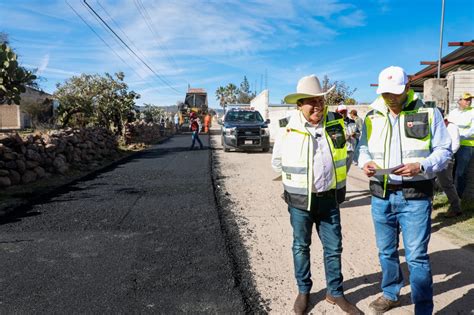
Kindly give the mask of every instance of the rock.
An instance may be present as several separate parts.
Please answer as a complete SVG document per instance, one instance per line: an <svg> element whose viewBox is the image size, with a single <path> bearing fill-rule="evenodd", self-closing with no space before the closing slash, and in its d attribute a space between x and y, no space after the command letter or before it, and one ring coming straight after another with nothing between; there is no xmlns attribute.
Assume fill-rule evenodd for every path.
<svg viewBox="0 0 474 315"><path fill-rule="evenodd" d="M38 178L42 178L45 177L46 172L45 171L42 167L39 166L35 168L34 171L37 174Z"/></svg>
<svg viewBox="0 0 474 315"><path fill-rule="evenodd" d="M5 163L5 168L10 169L17 169L17 162L15 161L9 161Z"/></svg>
<svg viewBox="0 0 474 315"><path fill-rule="evenodd" d="M11 182L12 185L16 185L20 184L21 180L21 176L20 173L14 170L9 170L10 173L8 177L10 178Z"/></svg>
<svg viewBox="0 0 474 315"><path fill-rule="evenodd" d="M15 156L14 152L4 152L3 157L2 155L3 160L8 161L15 160L16 158L16 154Z"/></svg>
<svg viewBox="0 0 474 315"><path fill-rule="evenodd" d="M11 181L9 177L0 177L0 187L6 187L11 186Z"/></svg>
<svg viewBox="0 0 474 315"><path fill-rule="evenodd" d="M42 161L42 157L41 156L37 151L30 149L28 149L26 153L27 160L28 159L34 161L40 162Z"/></svg>
<svg viewBox="0 0 474 315"><path fill-rule="evenodd" d="M33 169L39 166L41 164L35 161L26 161L26 168L29 169Z"/></svg>
<svg viewBox="0 0 474 315"><path fill-rule="evenodd" d="M65 157L62 155L58 155L53 162L54 169L59 173L62 174L66 173L68 169L68 165L67 165Z"/></svg>
<svg viewBox="0 0 474 315"><path fill-rule="evenodd" d="M37 179L37 175L34 171L28 170L23 174L22 179L22 183L26 184L35 181Z"/></svg>
<svg viewBox="0 0 474 315"><path fill-rule="evenodd" d="M22 160L17 160L16 163L16 168L20 174L24 174L26 170L27 166L26 168L26 163Z"/></svg>
<svg viewBox="0 0 474 315"><path fill-rule="evenodd" d="M52 143L49 143L45 145L45 148L46 152L50 152L54 151L57 147L57 145Z"/></svg>
<svg viewBox="0 0 474 315"><path fill-rule="evenodd" d="M10 174L8 170L2 169L0 169L0 177L4 177L9 175Z"/></svg>

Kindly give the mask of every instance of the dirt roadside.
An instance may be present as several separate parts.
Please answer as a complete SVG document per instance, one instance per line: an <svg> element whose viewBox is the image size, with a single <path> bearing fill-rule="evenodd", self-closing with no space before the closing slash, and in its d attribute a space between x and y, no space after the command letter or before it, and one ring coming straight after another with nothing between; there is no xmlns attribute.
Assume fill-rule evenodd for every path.
<svg viewBox="0 0 474 315"><path fill-rule="evenodd" d="M238 229L245 247L256 288L270 313L277 314L290 313L297 290L293 274L293 266L291 250L292 232L286 205L281 198L282 190L281 181L273 181L276 176L270 166L271 154L258 153L232 152L225 153L221 149L220 136L212 136L211 144L217 162L218 182L231 202L228 205L237 218ZM341 215L343 234L343 268L345 295L363 311L370 314L368 304L380 294L380 270L375 243L374 230L370 213L370 202L367 179L357 167L351 167L348 180L348 201L341 207ZM432 234L430 245L430 255L433 268L435 312L441 314L472 314L474 306L474 251L471 244L461 247L456 245L439 230ZM313 287L310 300L310 314L339 314L340 310L324 301L325 291L324 268L322 262L322 248L316 233L314 233L311 255ZM406 281L401 293L402 307L393 310L388 314L413 314L413 306L410 300L410 291L407 267L401 250L402 266Z"/></svg>

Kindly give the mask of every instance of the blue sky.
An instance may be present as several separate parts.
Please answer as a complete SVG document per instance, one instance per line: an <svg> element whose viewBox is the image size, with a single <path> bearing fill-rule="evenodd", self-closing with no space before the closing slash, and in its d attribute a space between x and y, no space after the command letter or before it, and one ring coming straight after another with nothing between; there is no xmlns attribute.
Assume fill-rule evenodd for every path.
<svg viewBox="0 0 474 315"><path fill-rule="evenodd" d="M30 68L38 68L39 75L45 79L39 83L46 92L54 92L55 86L73 75L123 71L130 88L143 95L137 103L152 103L158 105L171 105L183 100L188 86L205 88L208 92L210 106L217 107L215 89L231 82L238 85L246 75L253 89L259 90L265 86L265 71L272 104L277 103L287 94L294 92L298 79L304 75L315 74L321 78L327 74L331 80L342 80L357 90L354 96L359 102L370 102L376 95L371 83L376 83L378 74L385 66L400 65L411 75L421 69L420 61L434 61L438 57L441 0L367 0L355 1L333 0L260 0L252 1L222 0L205 1L191 0L178 1L144 0L91 0L87 1L159 76L155 75L127 53L88 11L81 1L68 0L71 5L113 49L106 46L84 23L64 1L30 0L0 0L0 31L6 32L23 65ZM443 55L455 49L446 45L451 41L468 41L474 39L474 0L445 0L446 6L445 14ZM149 21L140 14L139 7L143 14L150 16Z"/></svg>

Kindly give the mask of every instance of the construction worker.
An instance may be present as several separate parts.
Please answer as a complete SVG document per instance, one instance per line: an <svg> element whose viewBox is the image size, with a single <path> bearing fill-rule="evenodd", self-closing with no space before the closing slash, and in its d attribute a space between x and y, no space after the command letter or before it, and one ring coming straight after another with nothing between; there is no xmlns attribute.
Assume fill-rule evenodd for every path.
<svg viewBox="0 0 474 315"><path fill-rule="evenodd" d="M209 132L210 123L211 121L211 117L209 113L207 113L204 118L204 132L207 133Z"/></svg>
<svg viewBox="0 0 474 315"><path fill-rule="evenodd" d="M199 137L200 127L200 121L196 113L195 112L191 112L190 115L190 128L192 132L192 143L190 149L193 151L196 140L198 141L201 150L202 148L203 150L203 145Z"/></svg>
<svg viewBox="0 0 474 315"><path fill-rule="evenodd" d="M455 174L455 180L457 192L461 199L465 190L468 170L474 156L474 110L472 106L472 100L473 96L469 93L463 93L458 101L458 107L449 113L448 120L458 126L460 137L460 147L455 156L456 163Z"/></svg>
<svg viewBox="0 0 474 315"><path fill-rule="evenodd" d="M454 161L452 158L448 161L447 168L436 173L437 180L440 187L446 195L450 204L448 211L444 215L444 217L449 218L458 216L462 214L461 206L461 202L456 190L453 178L453 173ZM457 152L460 146L460 138L458 126L450 122L445 117L444 122L451 138L451 150L454 155ZM438 109L444 118L444 109L440 107Z"/></svg>
<svg viewBox="0 0 474 315"><path fill-rule="evenodd" d="M405 285L400 265L398 249L400 234L402 230L406 259L409 269L412 301L415 305L415 314L433 314L433 299L432 276L428 250L431 231L431 215L435 173L445 168L451 155L451 139L440 112L431 108L425 108L423 103L409 87L408 76L402 68L390 66L379 73L377 94L382 94L369 106L373 109L366 114L359 146L359 166L370 179L371 203L372 215L382 274L381 288L384 294L371 302L369 306L377 314L386 312L401 305L399 298L400 290Z"/></svg>
<svg viewBox="0 0 474 315"><path fill-rule="evenodd" d="M314 225L323 246L326 283L326 301L335 304L345 312L351 314L360 314L359 310L344 297L342 282L343 278L341 268L342 239L339 204L345 200L346 164L346 140L342 116L336 113L330 112L324 102L324 96L332 90L323 91L318 79L314 74L300 79L297 86L297 92L284 97L287 104L297 104L298 109L289 118L280 120L281 133L274 146L272 158L272 166L275 171L282 175L284 198L288 206L293 233L293 250L294 269L298 292L293 309L296 314L304 314L307 308L312 284L310 268L310 250L312 230Z"/></svg>

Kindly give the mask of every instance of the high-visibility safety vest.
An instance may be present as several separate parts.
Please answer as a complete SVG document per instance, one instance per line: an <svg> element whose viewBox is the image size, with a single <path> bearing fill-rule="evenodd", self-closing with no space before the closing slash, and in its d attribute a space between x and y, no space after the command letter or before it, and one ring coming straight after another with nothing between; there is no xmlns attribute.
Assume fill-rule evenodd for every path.
<svg viewBox="0 0 474 315"><path fill-rule="evenodd" d="M406 105L399 114L398 125L400 135L401 157L403 164L420 162L431 154L431 128L434 118L434 113L433 108L426 108L421 100L417 99L412 89L408 93ZM367 113L364 123L365 123L368 143L368 149L373 161L381 168L389 168L391 139L393 131L388 109L381 95L370 105L373 109ZM433 196L433 174L419 174L413 177L402 177L404 197L408 199L417 199L429 197ZM385 198L387 192L388 174L370 177L370 189L373 195L381 198Z"/></svg>
<svg viewBox="0 0 474 315"><path fill-rule="evenodd" d="M288 119L284 119L280 121L280 127L283 128L281 136L282 168L282 178L285 194L285 201L291 206L300 209L310 210L312 194L313 180L313 161L314 157L313 146L313 140L309 132L306 127L306 120L301 112L298 110ZM339 203L344 201L345 196L346 174L346 161L347 153L344 126L344 122L341 115L332 112L328 112L326 106L323 119L323 130L325 130L325 137L329 145L335 172L334 173L335 179L330 189L335 191L335 197Z"/></svg>
<svg viewBox="0 0 474 315"><path fill-rule="evenodd" d="M474 122L474 107L469 107L463 110L457 109L451 112L448 118L449 121L453 123L458 126L460 137L460 146L474 146L474 134L469 135Z"/></svg>

